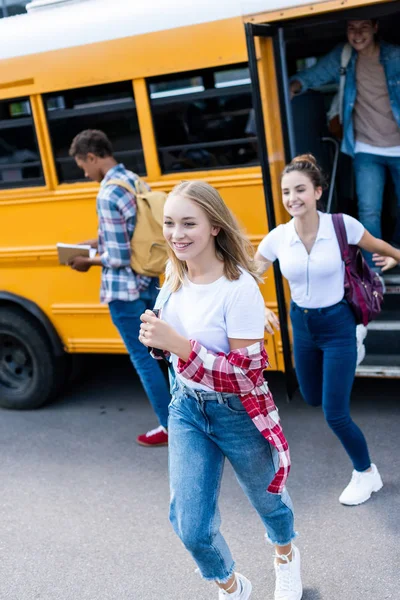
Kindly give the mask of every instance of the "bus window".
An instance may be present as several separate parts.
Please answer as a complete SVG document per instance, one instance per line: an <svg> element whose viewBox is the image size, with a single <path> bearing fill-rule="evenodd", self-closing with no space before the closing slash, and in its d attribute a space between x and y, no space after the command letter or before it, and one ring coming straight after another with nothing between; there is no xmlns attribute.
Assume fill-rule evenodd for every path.
<svg viewBox="0 0 400 600"><path fill-rule="evenodd" d="M169 76L156 77L148 80L148 86L161 167L164 173L172 172L246 166L258 164L257 141L253 113L249 71L246 64L233 67L217 68Z"/></svg>
<svg viewBox="0 0 400 600"><path fill-rule="evenodd" d="M0 101L0 189L44 185L44 179L40 156L34 126L29 98L21 98L19 99L9 99Z"/></svg>
<svg viewBox="0 0 400 600"><path fill-rule="evenodd" d="M68 154L73 137L84 129L99 129L105 132L113 143L115 157L129 169L141 175L145 175L144 157L131 81L54 92L44 95L44 100L59 182L64 183L79 181L83 179L83 173L76 165L74 160Z"/></svg>

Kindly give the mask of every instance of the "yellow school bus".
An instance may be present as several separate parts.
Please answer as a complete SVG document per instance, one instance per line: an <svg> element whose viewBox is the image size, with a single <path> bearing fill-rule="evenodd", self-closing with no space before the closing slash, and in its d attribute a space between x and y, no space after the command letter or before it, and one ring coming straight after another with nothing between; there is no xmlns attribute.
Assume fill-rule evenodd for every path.
<svg viewBox="0 0 400 600"><path fill-rule="evenodd" d="M86 181L67 152L73 136L85 128L103 129L113 142L116 158L148 181L152 188L168 191L182 179L203 178L217 188L241 222L255 247L271 228L287 219L280 200L280 171L295 149L293 120L288 93L288 75L317 58L344 37L344 19L382 17L388 34L397 29L396 2L371 2L367 0L330 0L309 4L296 0L224 0L193 3L187 0L115 1L87 0L80 2L36 0L30 4L28 14L0 20L0 407L36 408L56 397L68 377L68 357L82 353L125 353L125 348L110 320L107 307L99 303L100 269L82 275L58 264L56 242L76 242L96 235L95 199L98 185ZM272 369L293 372L287 311L288 294L277 267L261 287L267 305L280 314L281 332L266 339ZM333 90L320 92L328 97Z"/></svg>

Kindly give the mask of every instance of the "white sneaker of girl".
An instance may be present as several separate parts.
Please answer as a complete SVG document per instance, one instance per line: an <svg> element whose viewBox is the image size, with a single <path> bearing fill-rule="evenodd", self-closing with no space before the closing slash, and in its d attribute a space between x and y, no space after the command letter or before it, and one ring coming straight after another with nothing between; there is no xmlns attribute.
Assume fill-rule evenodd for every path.
<svg viewBox="0 0 400 600"><path fill-rule="evenodd" d="M382 480L378 470L375 464L371 464L371 471L360 472L353 470L351 480L347 487L344 490L339 498L339 502L345 505L358 505L368 500L373 492L379 491L383 486Z"/></svg>
<svg viewBox="0 0 400 600"><path fill-rule="evenodd" d="M231 593L227 592L222 589L219 590L219 600L228 600L226 599L235 600L248 600L250 597L252 589L252 585L250 581L245 577L239 573L235 573L236 577L237 588L235 592Z"/></svg>
<svg viewBox="0 0 400 600"><path fill-rule="evenodd" d="M301 566L300 553L297 547L292 543L292 559L290 562L288 558L281 555L275 555L281 559L286 559L285 563L278 563L275 559L276 586L275 591L274 600L301 600L303 591L301 577Z"/></svg>
<svg viewBox="0 0 400 600"><path fill-rule="evenodd" d="M357 367L364 360L366 352L366 347L365 349L364 341L367 335L367 327L362 324L358 324L356 328L357 351Z"/></svg>

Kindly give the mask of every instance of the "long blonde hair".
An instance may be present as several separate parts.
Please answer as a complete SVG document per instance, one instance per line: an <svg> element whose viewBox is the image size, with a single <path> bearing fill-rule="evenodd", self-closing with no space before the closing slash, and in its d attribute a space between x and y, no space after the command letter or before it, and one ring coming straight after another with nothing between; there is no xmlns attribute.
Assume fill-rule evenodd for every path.
<svg viewBox="0 0 400 600"><path fill-rule="evenodd" d="M242 269L251 274L257 282L261 282L262 278L257 270L257 265L254 260L254 250L249 240L242 232L236 219L224 202L217 190L207 183L201 180L183 181L174 187L168 197L179 196L196 203L206 214L212 226L220 228L219 232L215 237L216 256L224 262L224 274L228 280L238 280ZM168 249L170 262L166 275L166 280L172 292L178 291L184 282L187 271L186 262L178 259L170 247Z"/></svg>

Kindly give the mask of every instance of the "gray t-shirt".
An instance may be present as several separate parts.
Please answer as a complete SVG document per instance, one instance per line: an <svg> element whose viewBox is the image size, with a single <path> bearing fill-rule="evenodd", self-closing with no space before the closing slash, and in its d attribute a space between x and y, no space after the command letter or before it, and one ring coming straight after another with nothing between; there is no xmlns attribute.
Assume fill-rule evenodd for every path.
<svg viewBox="0 0 400 600"><path fill-rule="evenodd" d="M356 73L357 95L354 111L355 140L378 147L389 147L400 146L400 130L394 118L390 104L385 74L378 55L371 57L359 54L357 58Z"/></svg>

